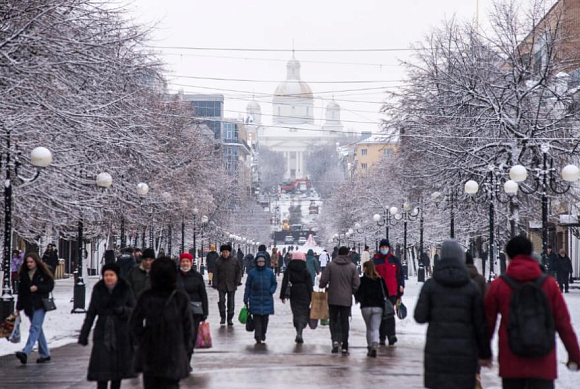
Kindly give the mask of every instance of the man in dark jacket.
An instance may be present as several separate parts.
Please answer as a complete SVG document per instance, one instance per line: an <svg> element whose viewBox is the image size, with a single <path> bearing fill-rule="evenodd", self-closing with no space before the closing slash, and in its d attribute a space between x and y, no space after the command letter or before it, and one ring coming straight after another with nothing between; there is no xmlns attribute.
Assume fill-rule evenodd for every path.
<svg viewBox="0 0 580 389"><path fill-rule="evenodd" d="M117 259L116 263L119 267L121 271L121 277L125 278L129 272L135 265L135 261L133 257L133 250L130 248L124 248L121 255Z"/></svg>
<svg viewBox="0 0 580 389"><path fill-rule="evenodd" d="M263 255L265 257L266 265L267 268L271 268L271 258L269 253L268 253L265 245L260 245L258 249L258 252L255 257L257 261L257 259L258 257Z"/></svg>
<svg viewBox="0 0 580 389"><path fill-rule="evenodd" d="M212 243L210 247L210 251L207 255L206 258L206 262L208 274L208 283L210 286L212 285L213 275L215 267L216 262L219 257L218 253L216 251L216 246Z"/></svg>
<svg viewBox="0 0 580 389"><path fill-rule="evenodd" d="M350 252L350 257L351 261L354 265L358 267L360 263L360 256L356 251L356 247L352 247L352 248Z"/></svg>
<svg viewBox="0 0 580 389"><path fill-rule="evenodd" d="M556 346L548 355L537 357L526 357L516 356L511 350L509 343L508 326L510 322L510 308L513 289L503 278L497 278L490 285L485 297L484 301L490 341L494 332L498 314L502 314L499 331L499 374L503 380L503 388L517 389L532 388L554 388L554 381L557 376L557 369ZM576 335L570 321L568 309L556 282L552 277L547 277L541 285L541 289L547 298L550 306L556 330L568 353L570 363L580 364L580 349ZM537 262L531 257L533 249L532 242L522 236L517 236L508 242L505 249L508 259L507 276L520 283L528 283L537 279L542 276L542 271Z"/></svg>
<svg viewBox="0 0 580 389"><path fill-rule="evenodd" d="M228 245L222 245L220 249L221 255L216 262L214 271L214 275L212 284L213 288L217 289L219 293L219 297L218 306L221 319L220 324L223 325L226 323L226 297L227 299L227 314L228 326L233 326L233 318L235 314L235 294L237 287L241 282L242 275L242 271L238 260L231 255L232 246Z"/></svg>
<svg viewBox="0 0 580 389"><path fill-rule="evenodd" d="M463 249L455 240L448 240L443 243L441 250L441 259L431 279L427 280L421 291L415 310L415 320L419 323L429 323L425 352L425 370L424 385L428 388L475 388L479 359L486 360L491 358L490 342L487 337L482 295L468 273L465 266Z"/></svg>
<svg viewBox="0 0 580 389"><path fill-rule="evenodd" d="M485 296L487 289L487 283L485 279L482 275L478 273L478 270L474 264L473 258L470 252L468 250L465 254L465 263L469 274L471 278L475 283L477 285L482 297Z"/></svg>
<svg viewBox="0 0 580 389"><path fill-rule="evenodd" d="M546 262L548 273L548 274L556 279L557 275L558 255L553 250L552 246L548 246L547 249L547 257Z"/></svg>
<svg viewBox="0 0 580 389"><path fill-rule="evenodd" d="M360 279L356 267L349 258L349 248L343 246L338 251L338 255L325 269L320 279L320 288L326 288L328 285L328 300L330 320L330 326L332 341L332 353L337 353L339 348L339 342L342 343L342 355L348 355L349 319L351 315L352 297L356 292L360 284Z"/></svg>
<svg viewBox="0 0 580 389"><path fill-rule="evenodd" d="M242 275L244 272L245 264L244 260L245 256L243 252L242 253L241 248L238 248L236 256L242 270Z"/></svg>
<svg viewBox="0 0 580 389"><path fill-rule="evenodd" d="M568 257L563 249L561 249L557 258L555 267L557 275L557 279L561 292L569 293L569 284L570 276L573 270L571 259Z"/></svg>
<svg viewBox="0 0 580 389"><path fill-rule="evenodd" d="M155 258L155 253L153 249L149 248L144 250L142 257L141 263L134 266L127 274L126 279L130 284L135 297L138 298L141 293L145 290L148 290L150 287L150 282L149 273L153 262Z"/></svg>
<svg viewBox="0 0 580 389"><path fill-rule="evenodd" d="M397 300L404 294L405 280L401 264L398 258L391 253L389 240L382 239L379 248L379 252L373 257L373 261L379 274L384 279L388 289L389 299L396 306ZM394 345L397 341L396 332L395 317L382 320L380 330L380 345L385 345L387 337L390 345Z"/></svg>

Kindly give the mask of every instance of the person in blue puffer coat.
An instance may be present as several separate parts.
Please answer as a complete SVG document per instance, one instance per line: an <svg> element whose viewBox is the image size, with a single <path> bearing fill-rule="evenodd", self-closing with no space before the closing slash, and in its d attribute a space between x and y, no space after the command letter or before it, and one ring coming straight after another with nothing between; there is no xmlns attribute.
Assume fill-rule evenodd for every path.
<svg viewBox="0 0 580 389"><path fill-rule="evenodd" d="M253 316L255 331L255 340L258 345L266 340L266 335L269 318L269 315L274 314L274 302L273 295L276 291L277 285L276 277L274 273L271 269L266 267L266 258L260 255L256 260L256 267L249 272L246 283L244 299L244 303L249 306L249 311Z"/></svg>

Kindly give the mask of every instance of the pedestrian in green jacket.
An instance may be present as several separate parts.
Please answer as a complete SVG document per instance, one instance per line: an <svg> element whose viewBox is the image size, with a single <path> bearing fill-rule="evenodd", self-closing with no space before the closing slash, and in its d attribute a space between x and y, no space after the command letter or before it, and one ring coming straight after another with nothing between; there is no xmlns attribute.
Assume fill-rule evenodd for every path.
<svg viewBox="0 0 580 389"><path fill-rule="evenodd" d="M155 258L155 253L153 249L149 248L143 251L142 260L140 264L134 266L127 274L126 279L129 283L133 291L135 297L138 298L143 291L147 290L151 288L149 273L153 262Z"/></svg>

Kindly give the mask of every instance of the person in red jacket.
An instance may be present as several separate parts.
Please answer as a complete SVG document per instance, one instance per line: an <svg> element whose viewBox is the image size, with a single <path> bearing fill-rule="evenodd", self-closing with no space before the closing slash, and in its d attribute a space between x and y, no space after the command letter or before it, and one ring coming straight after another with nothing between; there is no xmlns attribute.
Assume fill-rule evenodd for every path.
<svg viewBox="0 0 580 389"><path fill-rule="evenodd" d="M403 294L405 285L405 281L401 263L398 258L393 255L390 251L390 244L388 240L382 239L380 243L379 252L373 257L373 261L379 274L384 280L387 286L389 299L394 306ZM380 328L380 345L385 345L388 336L389 345L393 345L397 342L395 322L395 317L382 320Z"/></svg>
<svg viewBox="0 0 580 389"><path fill-rule="evenodd" d="M557 370L556 347L546 356L538 357L523 357L514 355L510 348L507 328L509 321L510 304L512 293L512 289L503 278L498 278L491 283L484 300L484 304L490 339L493 337L498 313L502 315L499 330L499 375L503 378L503 389L554 389L554 381L557 377ZM547 277L541 287L547 298L554 318L555 328L564 344L569 355L569 368L580 363L580 350L575 332L572 327L568 309L557 284L553 278ZM533 249L531 241L521 235L512 239L507 243L505 251L508 257L509 263L506 274L519 283L526 283L537 279L543 274L537 262L531 257ZM482 365L490 365L491 361L484 361Z"/></svg>

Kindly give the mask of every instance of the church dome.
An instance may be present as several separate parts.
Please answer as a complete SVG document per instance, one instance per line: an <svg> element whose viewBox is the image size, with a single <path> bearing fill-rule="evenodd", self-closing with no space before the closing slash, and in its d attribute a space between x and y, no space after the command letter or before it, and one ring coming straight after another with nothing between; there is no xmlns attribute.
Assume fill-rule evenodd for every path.
<svg viewBox="0 0 580 389"><path fill-rule="evenodd" d="M307 83L300 80L300 70L301 66L299 61L293 58L287 62L287 76L286 80L279 84L274 93L274 97L292 97L313 99L313 93Z"/></svg>
<svg viewBox="0 0 580 389"><path fill-rule="evenodd" d="M246 111L249 112L261 111L261 109L260 105L257 101L253 100L249 102L246 107Z"/></svg>

